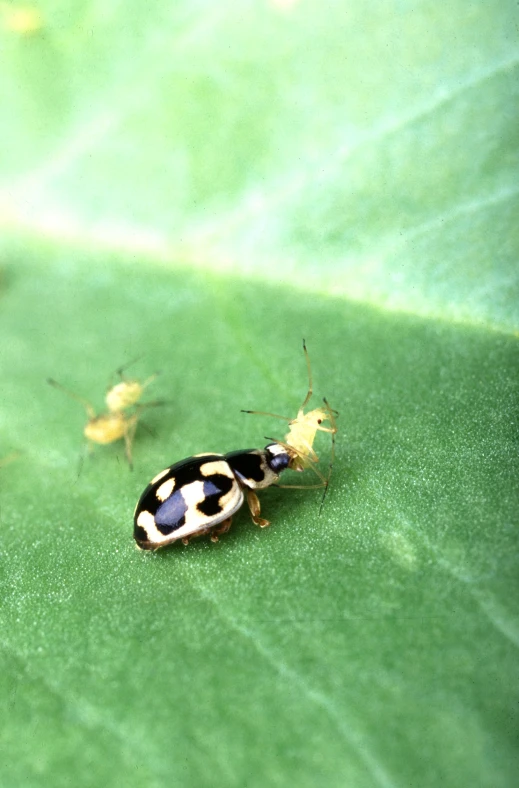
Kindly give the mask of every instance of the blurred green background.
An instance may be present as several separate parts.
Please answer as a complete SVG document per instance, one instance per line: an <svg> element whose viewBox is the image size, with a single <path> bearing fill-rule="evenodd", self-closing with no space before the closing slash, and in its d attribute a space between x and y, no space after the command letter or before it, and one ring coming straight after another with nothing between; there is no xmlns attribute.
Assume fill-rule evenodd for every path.
<svg viewBox="0 0 519 788"><path fill-rule="evenodd" d="M20 451L18 460L0 468L0 687L0 782L2 786L324 786L356 788L414 786L512 786L516 781L519 671L517 431L518 363L519 6L514 2L264 0L227 2L0 2L0 457ZM260 498L271 529L258 530L243 510L217 546L204 539L149 555L133 549L132 510L143 487L161 468L194 453L264 446L266 435L283 436L284 424L239 413L247 407L294 415L307 389L301 338L305 337L312 357L317 404L324 395L340 413L336 460L329 495L319 518L319 491L269 489ZM45 384L51 376L101 409L113 370L136 356L135 376L162 372L146 395L169 403L145 414L134 445L135 471L129 472L121 444L97 448L76 474L85 417L80 406ZM326 468L331 444L321 435L315 444Z"/></svg>

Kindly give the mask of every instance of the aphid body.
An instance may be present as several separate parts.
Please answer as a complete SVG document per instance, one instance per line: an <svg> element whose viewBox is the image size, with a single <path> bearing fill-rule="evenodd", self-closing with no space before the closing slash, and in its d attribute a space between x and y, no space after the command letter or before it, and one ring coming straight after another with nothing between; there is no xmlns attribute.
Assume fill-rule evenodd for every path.
<svg viewBox="0 0 519 788"><path fill-rule="evenodd" d="M309 467L319 478L321 483L314 485L304 485L308 487L324 487L326 494L334 458L335 448L334 437L337 431L335 420L337 412L332 409L326 399L323 400L324 406L305 413L304 410L312 395L313 391L312 375L309 356L304 340L303 346L308 372L308 391L295 419L271 413L259 411L243 411L251 414L271 416L288 422L289 429L283 441L277 443L285 448L289 457L289 469L297 471L302 471ZM313 447L316 435L318 431L330 434L332 439L332 452L328 477L324 476L315 466L319 459ZM322 426L327 420L331 426Z"/></svg>
<svg viewBox="0 0 519 788"><path fill-rule="evenodd" d="M83 431L88 447L93 443L104 445L123 439L125 443L125 453L131 469L132 465L132 445L141 412L146 408L164 404L160 402L138 403L145 389L156 377L155 374L142 383L137 380L126 380L123 376L123 367L116 371L121 379L118 383L108 389L105 399L108 409L105 413L97 414L92 405L86 400L65 388L53 379L48 379L49 384L61 390L70 397L81 403L85 409L88 419Z"/></svg>
<svg viewBox="0 0 519 788"><path fill-rule="evenodd" d="M154 550L179 540L187 544L190 537L199 536L210 533L212 541L218 541L218 535L230 530L232 517L246 500L254 523L262 527L269 526L269 522L260 517L260 504L254 490L263 489L277 482L280 474L289 464L289 457L284 447L274 442L261 450L253 449L236 451L226 454L202 454L182 460L157 474L141 495L134 513L134 537L138 547L144 550Z"/></svg>
<svg viewBox="0 0 519 788"><path fill-rule="evenodd" d="M108 390L105 399L108 409L112 413L127 409L138 403L142 396L145 389L157 376L155 373L142 383L135 379L127 380L123 379ZM117 372L122 376L122 369Z"/></svg>
<svg viewBox="0 0 519 788"><path fill-rule="evenodd" d="M84 434L87 440L100 444L109 444L125 437L131 430L135 430L137 422L137 414L127 415L123 411L96 415L92 415L84 428Z"/></svg>
<svg viewBox="0 0 519 788"><path fill-rule="evenodd" d="M331 432L332 436L336 431L335 425L332 429L322 428L321 424L325 421L333 417L330 412L331 409L318 408L305 414L302 408L298 411L298 416L293 421L289 422L289 430L285 437L285 444L292 449L290 468L294 470L304 470L308 465L308 461L318 462L318 458L313 446L317 431L321 431Z"/></svg>

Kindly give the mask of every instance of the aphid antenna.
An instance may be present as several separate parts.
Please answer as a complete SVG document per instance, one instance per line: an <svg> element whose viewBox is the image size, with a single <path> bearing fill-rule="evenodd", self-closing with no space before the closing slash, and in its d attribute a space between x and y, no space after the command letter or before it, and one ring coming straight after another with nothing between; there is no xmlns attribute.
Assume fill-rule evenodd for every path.
<svg viewBox="0 0 519 788"><path fill-rule="evenodd" d="M242 409L240 412L256 415L268 416L279 419L289 422L291 421L290 417L283 416L281 415L268 412L257 411L247 410Z"/></svg>
<svg viewBox="0 0 519 788"><path fill-rule="evenodd" d="M124 382L124 372L130 367L143 358L144 358L144 354L141 354L115 370L115 374ZM147 387L150 384L157 378L161 371L157 371L145 380L141 385L143 389Z"/></svg>
<svg viewBox="0 0 519 788"><path fill-rule="evenodd" d="M90 419L96 418L96 413L94 409L90 403L86 400L68 389L60 384L52 378L48 378L47 381L50 385L60 390L68 396L82 404L86 411Z"/></svg>
<svg viewBox="0 0 519 788"><path fill-rule="evenodd" d="M300 412L304 410L310 399L312 395L313 391L313 384L311 367L309 355L306 345L305 339L303 339L303 349L305 357L307 367L308 375L308 390L305 398L302 405L301 404Z"/></svg>
<svg viewBox="0 0 519 788"><path fill-rule="evenodd" d="M313 394L313 382L310 359L305 340L303 338L303 348L307 367L308 377L308 390L304 400L299 409L299 415L301 415ZM257 415L267 416L280 419L289 422L295 421L295 420L285 416L268 412L248 410L242 409L241 412Z"/></svg>
<svg viewBox="0 0 519 788"><path fill-rule="evenodd" d="M141 355L135 357L121 366L115 370L115 374L119 375L119 377L123 378L123 373L130 367L136 363L144 357L144 354L139 354Z"/></svg>
<svg viewBox="0 0 519 788"><path fill-rule="evenodd" d="M77 474L76 483L79 481L84 465L85 453L89 451L88 443L83 448L79 455L77 470Z"/></svg>

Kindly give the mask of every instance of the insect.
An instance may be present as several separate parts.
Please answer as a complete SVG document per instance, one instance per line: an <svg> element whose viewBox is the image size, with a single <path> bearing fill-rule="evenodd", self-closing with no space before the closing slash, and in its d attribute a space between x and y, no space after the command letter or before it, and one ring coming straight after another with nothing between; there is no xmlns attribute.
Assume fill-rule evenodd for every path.
<svg viewBox="0 0 519 788"><path fill-rule="evenodd" d="M251 449L232 452L225 455L206 453L185 459L160 472L150 483L141 495L134 512L134 537L138 547L144 550L154 550L179 540L188 545L190 537L211 534L211 540L217 542L219 535L228 531L231 526L232 517L241 507L246 499L254 523L263 528L271 524L260 516L260 503L255 491L277 483L280 473L289 466L289 457L285 449L275 442L261 450Z"/></svg>
<svg viewBox="0 0 519 788"><path fill-rule="evenodd" d="M308 391L295 419L267 412L246 410L242 411L251 414L268 416L289 422L289 429L283 441L275 441L278 445L284 448L289 458L289 469L301 472L309 468L319 478L320 482L314 485L277 485L281 487L306 488L324 488L323 497L321 501L321 511L328 488L335 455L335 436L337 429L335 418L339 414L331 408L326 398L323 398L324 407L320 407L306 413L304 411L313 394L313 381L310 360L304 339L303 347L308 373ZM316 466L319 460L318 456L313 447L317 431L330 434L332 443L331 457L327 478ZM327 420L330 426L322 426Z"/></svg>
<svg viewBox="0 0 519 788"><path fill-rule="evenodd" d="M116 371L120 378L119 382L109 388L105 397L105 401L110 412L116 412L127 409L136 404L141 398L144 392L145 388L157 378L158 373L155 373L142 382L136 379L125 379L123 372L129 366L136 361L130 362Z"/></svg>
<svg viewBox="0 0 519 788"><path fill-rule="evenodd" d="M304 409L312 394L311 368L307 351L304 345L309 377L309 390L295 420L289 420L290 428L284 442L274 440L263 449L248 449L222 454L201 454L183 460L158 473L141 495L134 512L134 537L138 547L144 550L154 550L180 540L187 545L191 537L209 534L214 542L231 527L232 517L241 507L246 499L254 523L263 528L271 523L260 516L260 502L255 491L274 485L281 487L293 487L297 485L278 485L280 474L287 469L301 471L310 466L319 477L319 484L302 486L327 489L329 480L313 466L319 460L313 448L316 431L321 430L332 434L332 447L336 428L333 411L325 400L325 406L305 414ZM331 427L321 427L323 420L329 420Z"/></svg>
<svg viewBox="0 0 519 788"><path fill-rule="evenodd" d="M125 444L125 452L130 468L133 469L132 456L132 446L138 422L142 411L147 408L162 405L163 401L139 403L144 390L157 376L153 375L142 383L137 380L126 380L123 375L124 366L116 371L121 379L118 383L108 389L105 399L108 411L98 415L92 405L86 400L67 389L50 377L48 383L82 404L86 411L88 419L83 431L89 451L94 443L105 445L123 439Z"/></svg>

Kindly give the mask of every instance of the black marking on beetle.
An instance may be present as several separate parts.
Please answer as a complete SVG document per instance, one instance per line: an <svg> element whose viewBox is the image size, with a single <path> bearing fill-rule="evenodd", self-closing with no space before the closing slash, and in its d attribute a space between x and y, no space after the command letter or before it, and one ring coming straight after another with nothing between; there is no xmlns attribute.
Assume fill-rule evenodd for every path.
<svg viewBox="0 0 519 788"><path fill-rule="evenodd" d="M232 469L246 485L248 478L258 483L264 480L265 476L265 472L263 466L263 458L261 453L253 449L231 452L225 455L225 457Z"/></svg>
<svg viewBox="0 0 519 788"><path fill-rule="evenodd" d="M173 476L175 480L175 484L172 490L171 495L194 481L205 481L207 477L203 476L200 470L201 466L208 462L224 460L223 455L213 455L208 455L198 458L188 458L170 466L167 473L159 478L156 482L148 485L142 494L137 505L137 512L144 510L148 511L154 516L159 509L166 501L163 502L156 498L156 491Z"/></svg>
<svg viewBox="0 0 519 788"><path fill-rule="evenodd" d="M204 500L197 504L197 510L207 516L214 516L219 514L223 508L220 502L222 497L229 493L235 483L233 479L222 474L212 474L204 483Z"/></svg>
<svg viewBox="0 0 519 788"><path fill-rule="evenodd" d="M181 490L177 490L164 501L160 505L155 514L155 524L158 530L164 535L168 535L185 524L185 515L189 507L186 503Z"/></svg>
<svg viewBox="0 0 519 788"><path fill-rule="evenodd" d="M219 500L219 496L214 495L204 499L204 500L197 504L197 510L204 515L208 517L212 517L218 515L222 510Z"/></svg>
<svg viewBox="0 0 519 788"><path fill-rule="evenodd" d="M146 546L149 545L148 539L148 535L144 528L138 525L135 525L134 532L134 537L138 545L143 549L149 549L151 548Z"/></svg>

